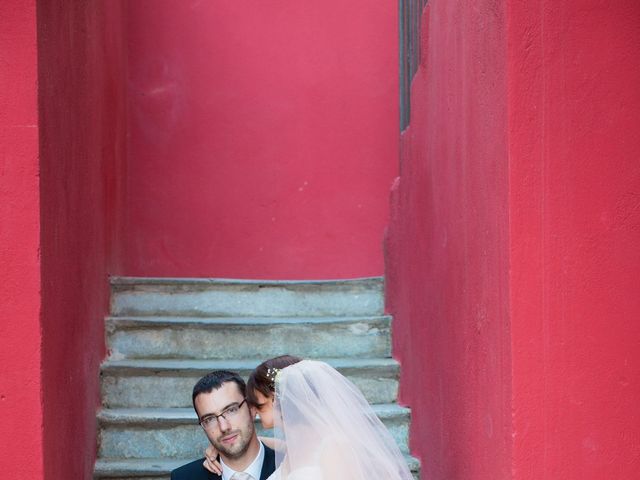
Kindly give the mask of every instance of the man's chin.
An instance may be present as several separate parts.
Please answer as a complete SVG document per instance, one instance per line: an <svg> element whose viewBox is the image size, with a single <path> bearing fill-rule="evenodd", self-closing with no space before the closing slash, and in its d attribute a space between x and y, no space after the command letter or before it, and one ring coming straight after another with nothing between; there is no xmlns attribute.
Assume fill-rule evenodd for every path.
<svg viewBox="0 0 640 480"><path fill-rule="evenodd" d="M250 442L243 439L243 438L239 431L238 433L228 435L214 444L219 453L230 458L237 458L241 457L245 454L249 447Z"/></svg>

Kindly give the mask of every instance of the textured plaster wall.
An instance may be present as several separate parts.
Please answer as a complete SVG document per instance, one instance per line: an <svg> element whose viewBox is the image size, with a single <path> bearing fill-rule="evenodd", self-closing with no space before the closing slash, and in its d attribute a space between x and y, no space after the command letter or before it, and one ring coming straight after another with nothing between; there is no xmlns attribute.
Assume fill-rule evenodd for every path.
<svg viewBox="0 0 640 480"><path fill-rule="evenodd" d="M91 479L96 441L95 413L99 400L99 365L105 355L103 319L108 310L108 274L115 265L112 246L117 235L118 183L124 160L124 100L123 13L120 2L38 2L38 70L40 118L40 156L42 311L42 394L44 413L44 470L46 479Z"/></svg>
<svg viewBox="0 0 640 480"><path fill-rule="evenodd" d="M638 133L640 100L640 3L630 0L608 3L592 0L556 2L546 0L538 3L514 2L509 10L509 121L511 274L510 287L513 362L514 479L638 479L640 469L640 290L640 140Z"/></svg>
<svg viewBox="0 0 640 480"><path fill-rule="evenodd" d="M170 0L139 0L128 3L129 84L129 164L123 273L133 275L238 277L243 278L338 278L383 274L382 236L388 217L387 191L397 172L398 135L397 10L396 2L344 1L189 2Z"/></svg>
<svg viewBox="0 0 640 480"><path fill-rule="evenodd" d="M411 450L422 460L422 477L434 480L510 478L510 390L508 290L508 175L506 123L506 35L504 5L494 1L429 2L422 19L421 61L411 90L411 122L402 135L400 174L392 192L391 220L386 243L387 307L394 316L393 352L401 363L401 401L412 407Z"/></svg>
<svg viewBox="0 0 640 480"><path fill-rule="evenodd" d="M423 462L423 476L432 479L637 479L640 454L640 423L637 406L640 402L640 298L637 278L640 271L640 144L637 117L640 106L640 9L636 1L500 2L451 2L432 0L422 20L422 62L412 85L411 126L403 133L400 176L392 192L392 219L387 238L387 280L388 308L394 315L394 353L402 362L401 397L412 409L411 445Z"/></svg>
<svg viewBox="0 0 640 480"><path fill-rule="evenodd" d="M37 85L36 7L35 2L12 0L0 1L0 270L2 277L0 289L0 471L9 478L43 478L43 415L41 389L41 339L40 322L41 302L39 194Z"/></svg>

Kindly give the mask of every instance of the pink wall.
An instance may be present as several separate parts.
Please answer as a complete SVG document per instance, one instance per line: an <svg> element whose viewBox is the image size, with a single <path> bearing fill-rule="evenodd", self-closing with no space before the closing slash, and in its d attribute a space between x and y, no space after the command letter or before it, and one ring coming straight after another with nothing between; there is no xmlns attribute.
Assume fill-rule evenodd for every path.
<svg viewBox="0 0 640 480"><path fill-rule="evenodd" d="M638 477L640 422L636 409L640 401L640 300L637 277L640 267L640 138L636 135L640 96L640 27L640 10L633 0L604 5L598 1L551 2L510 2L506 10L500 2L451 2L432 0L423 21L423 59L413 84L411 127L403 134L401 177L392 194L392 220L387 239L388 308L394 315L394 352L402 363L401 396L413 408L412 446L422 459L424 476L433 479L634 479Z"/></svg>
<svg viewBox="0 0 640 480"><path fill-rule="evenodd" d="M398 144L397 7L395 2L329 0L321 2L192 2L161 0L139 0L128 5L129 91L129 128L126 230L123 273L133 275L241 277L268 278L324 278L380 275L383 271L381 239L388 215L386 193L396 173Z"/></svg>
<svg viewBox="0 0 640 480"><path fill-rule="evenodd" d="M96 433L95 416L99 398L99 365L105 355L103 319L108 310L108 274L113 266L111 245L116 234L117 179L124 159L124 70L122 10L120 2L51 2L38 2L38 39L40 114L40 160L42 296L42 366L44 418L45 479L92 479Z"/></svg>
<svg viewBox="0 0 640 480"><path fill-rule="evenodd" d="M640 139L638 132L640 104L640 4L634 0L622 0L605 4L594 0L559 2L545 0L537 4L522 2L513 5L509 14L509 89L511 224L511 270L510 290L513 346L514 472L515 478L612 479L637 479L640 475L640 307Z"/></svg>
<svg viewBox="0 0 640 480"><path fill-rule="evenodd" d="M403 132L400 171L401 175L392 193L392 217L386 244L388 309L394 314L394 355L401 363L401 401L412 407L411 449L422 461L422 477L434 480L509 478L510 424L510 391L508 289L508 166L506 160L506 62L504 9L492 1L471 1L451 2L430 0L422 24L422 58L412 86L410 127Z"/></svg>
<svg viewBox="0 0 640 480"><path fill-rule="evenodd" d="M37 65L36 30L36 2L5 0L0 3L0 268L2 275L0 288L0 471L9 478L42 478L43 460L41 377L40 293L41 285L39 247L40 243L38 161Z"/></svg>

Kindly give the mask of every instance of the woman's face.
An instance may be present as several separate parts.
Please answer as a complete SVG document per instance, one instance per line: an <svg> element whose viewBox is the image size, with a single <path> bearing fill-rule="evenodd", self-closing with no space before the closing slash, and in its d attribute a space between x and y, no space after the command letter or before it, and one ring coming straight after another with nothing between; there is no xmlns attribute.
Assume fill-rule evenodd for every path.
<svg viewBox="0 0 640 480"><path fill-rule="evenodd" d="M259 404L255 407L260 418L261 423L263 428L268 429L273 428L274 424L273 413L273 394L266 396L258 391L254 391L255 396Z"/></svg>

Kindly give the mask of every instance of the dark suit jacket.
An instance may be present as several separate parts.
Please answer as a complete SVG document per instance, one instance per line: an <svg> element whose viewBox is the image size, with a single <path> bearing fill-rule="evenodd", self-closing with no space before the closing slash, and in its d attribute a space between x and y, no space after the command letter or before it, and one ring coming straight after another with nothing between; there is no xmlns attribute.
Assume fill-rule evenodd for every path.
<svg viewBox="0 0 640 480"><path fill-rule="evenodd" d="M222 477L214 474L206 470L203 466L204 458L203 458L182 466L176 469L171 472L171 480L221 480ZM274 451L266 446L264 446L265 452L260 478L259 480L265 480L275 471L275 455Z"/></svg>

